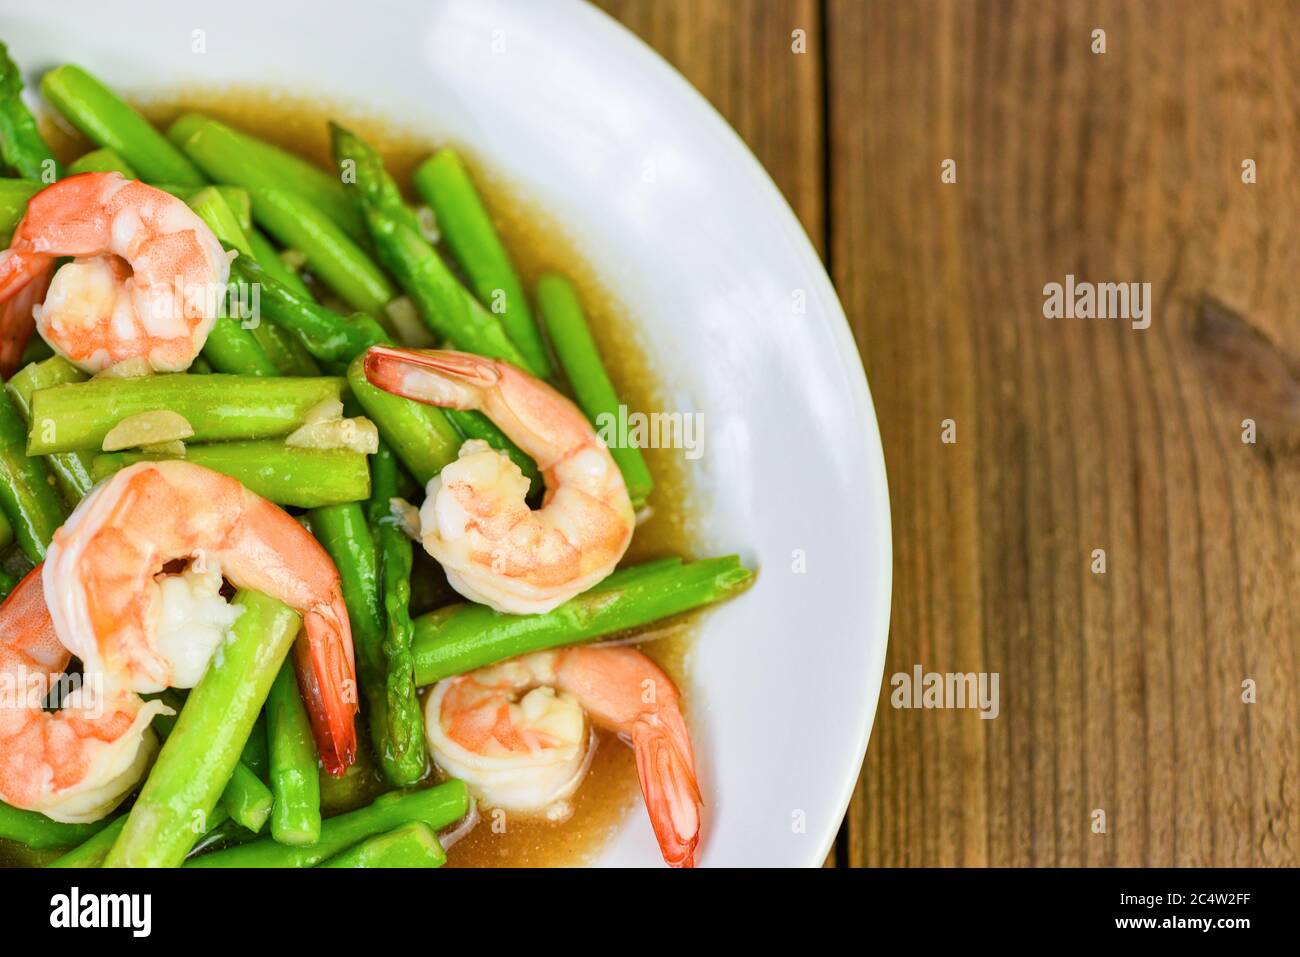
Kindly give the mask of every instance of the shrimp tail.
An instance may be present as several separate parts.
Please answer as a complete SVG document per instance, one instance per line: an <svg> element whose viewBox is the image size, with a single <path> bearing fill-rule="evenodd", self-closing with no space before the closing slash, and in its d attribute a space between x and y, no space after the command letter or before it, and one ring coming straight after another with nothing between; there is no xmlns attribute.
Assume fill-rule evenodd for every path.
<svg viewBox="0 0 1300 957"><path fill-rule="evenodd" d="M638 716L632 728L632 739L640 782L650 819L666 863L673 867L693 867L696 847L699 839L701 795L695 774L692 750L684 719L676 708L662 708L658 713Z"/></svg>
<svg viewBox="0 0 1300 957"><path fill-rule="evenodd" d="M27 344L35 328L33 308L37 302L43 300L52 277L52 260L46 256L8 250L0 259L0 323L0 377L9 378L18 367Z"/></svg>
<svg viewBox="0 0 1300 957"><path fill-rule="evenodd" d="M365 353L364 370L370 383L385 391L427 404L464 410L478 408L483 391L499 383L500 373L495 362L481 357L447 350L413 350L374 345Z"/></svg>
<svg viewBox="0 0 1300 957"><path fill-rule="evenodd" d="M295 645L295 668L324 769L333 776L342 776L356 758L355 716L358 710L358 698L350 645L343 640L347 611L340 591L336 588L330 604L308 611L304 616L304 628Z"/></svg>
<svg viewBox="0 0 1300 957"><path fill-rule="evenodd" d="M6 639L5 645L0 648L0 663L5 663L5 656L20 653L15 649L21 649L21 654L28 664L35 662L51 673L61 672L68 664L71 655L58 640L45 599L42 577L43 562L30 571L13 589L0 606L0 635Z"/></svg>

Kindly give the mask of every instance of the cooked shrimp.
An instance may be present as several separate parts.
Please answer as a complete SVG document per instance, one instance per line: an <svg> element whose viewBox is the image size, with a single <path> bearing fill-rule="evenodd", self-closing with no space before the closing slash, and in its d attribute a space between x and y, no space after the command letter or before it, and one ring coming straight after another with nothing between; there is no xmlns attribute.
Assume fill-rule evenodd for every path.
<svg viewBox="0 0 1300 957"><path fill-rule="evenodd" d="M144 358L153 371L181 371L188 367L202 347L217 316L229 272L229 260L212 231L184 202L157 188L110 173L87 173L69 177L45 188L32 199L0 266L0 299L8 299L49 271L57 257L76 257L58 269L34 312L37 330L56 352L92 374L129 358ZM22 327L15 316L12 332L6 327L4 337L17 337Z"/></svg>
<svg viewBox="0 0 1300 957"><path fill-rule="evenodd" d="M695 775L692 748L675 685L645 654L627 647L577 648L531 654L436 683L426 701L426 736L435 761L446 772L465 781L485 806L562 817L569 797L580 784L591 756L585 717L632 743L645 802L664 860L671 866L693 866L700 825L700 794Z"/></svg>
<svg viewBox="0 0 1300 957"><path fill-rule="evenodd" d="M44 565L45 594L59 640L83 661L87 672L101 674L114 686L140 692L190 686L198 680L234 618L219 593L221 577L276 598L303 615L305 649L297 658L323 765L338 775L354 760L356 699L352 640L338 572L327 553L297 521L232 478L184 461L157 461L128 466L90 492L54 537ZM164 565L190 559L185 581L164 575Z"/></svg>
<svg viewBox="0 0 1300 957"><path fill-rule="evenodd" d="M430 481L420 517L423 546L446 570L449 583L463 596L507 613L545 613L608 576L629 545L636 520L620 470L581 410L551 387L512 365L458 352L406 350L375 346L366 352L365 371L370 383L389 392L443 407L480 410L539 465L547 489L542 508L534 511L525 503L529 482L510 459L478 440L464 443L458 459Z"/></svg>
<svg viewBox="0 0 1300 957"><path fill-rule="evenodd" d="M54 679L66 669L70 656L57 638L43 597L42 574L38 566L23 579L0 608L0 794L0 799L15 807L37 811L57 821L76 823L98 820L116 807L142 776L157 746L149 721L158 713L172 713L161 701L146 702L130 691L103 692L92 684L84 685L65 695L60 711L48 712L43 707Z"/></svg>

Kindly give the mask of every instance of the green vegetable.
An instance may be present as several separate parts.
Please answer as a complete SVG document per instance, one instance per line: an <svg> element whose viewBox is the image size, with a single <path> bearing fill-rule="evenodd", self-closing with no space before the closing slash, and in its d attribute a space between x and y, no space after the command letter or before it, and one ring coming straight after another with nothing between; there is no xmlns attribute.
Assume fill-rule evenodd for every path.
<svg viewBox="0 0 1300 957"><path fill-rule="evenodd" d="M30 427L32 398L34 392L57 385L84 381L87 377L83 371L61 357L56 356L39 362L28 363L7 382L5 387L26 424ZM83 452L60 452L46 456L45 461L56 482L66 504L72 508L81 500L94 484L90 454Z"/></svg>
<svg viewBox="0 0 1300 957"><path fill-rule="evenodd" d="M47 547L55 531L62 525L67 512L44 461L30 456L24 451L26 424L9 392L5 390L0 396L0 504L23 552L34 564L43 561Z"/></svg>
<svg viewBox="0 0 1300 957"><path fill-rule="evenodd" d="M4 44L0 42L0 157L23 177L49 185L63 176L62 171L49 148L40 135L36 120L21 98L23 84L20 71L11 58Z"/></svg>
<svg viewBox="0 0 1300 957"><path fill-rule="evenodd" d="M577 399L577 403L594 425L599 426L604 416L619 421L620 400L608 376L586 322L577 295L566 278L550 272L539 280L537 290L539 308L549 337L561 365ZM653 481L640 449L632 444L610 443L609 450L621 470L634 506L640 509L653 489Z"/></svg>
<svg viewBox="0 0 1300 957"><path fill-rule="evenodd" d="M364 239L364 231L359 216L349 203L338 178L295 155L201 114L187 112L173 122L167 133L169 139L180 148L215 181L236 184L252 189L265 188L298 194L356 240Z"/></svg>
<svg viewBox="0 0 1300 957"><path fill-rule="evenodd" d="M374 315L382 314L384 306L398 294L388 279L362 248L331 220L295 192L259 187L249 189L254 218L280 243L298 250L304 255L307 265L316 276L353 308Z"/></svg>
<svg viewBox="0 0 1300 957"><path fill-rule="evenodd" d="M2 511L0 511L0 552L6 549L14 542L14 536L12 527ZM1 586L6 596L17 580L10 577L6 571L8 578L12 579L12 583L5 587Z"/></svg>
<svg viewBox="0 0 1300 957"><path fill-rule="evenodd" d="M265 782L269 781L269 753L264 709L258 716L254 724L253 729L241 753L240 761L247 767L261 780Z"/></svg>
<svg viewBox="0 0 1300 957"><path fill-rule="evenodd" d="M406 792L395 792L379 797L369 806L327 819L322 824L320 841L308 846L284 845L265 838L197 858L186 864L193 867L312 867L367 838L418 820L437 831L459 820L469 811L469 795L463 782L453 780L432 788Z"/></svg>
<svg viewBox="0 0 1300 957"><path fill-rule="evenodd" d="M40 85L43 96L82 133L100 146L111 148L145 180L188 186L202 186L206 178L191 162L141 115L96 79L78 66L66 64L45 74Z"/></svg>
<svg viewBox="0 0 1300 957"><path fill-rule="evenodd" d="M547 613L535 615L508 615L478 604L456 604L416 618L413 649L416 685L421 686L526 653L582 642L634 628L737 595L751 584L755 573L742 566L734 555L685 563L672 557L618 570L596 586Z"/></svg>
<svg viewBox="0 0 1300 957"><path fill-rule="evenodd" d="M364 841L323 862L320 866L330 868L439 868L446 862L446 855L433 829L423 822L416 821Z"/></svg>
<svg viewBox="0 0 1300 957"><path fill-rule="evenodd" d="M127 823L106 860L104 866L160 867L179 866L206 825L194 830L195 821L207 823L233 771L263 703L300 626L300 617L285 605L260 593L241 590L234 600L243 610L221 650L212 660L199 684L190 692L175 727L164 744L132 810Z"/></svg>
<svg viewBox="0 0 1300 957"><path fill-rule="evenodd" d="M74 848L45 866L52 868L99 868L126 824L127 815L123 814L106 821L107 825Z"/></svg>
<svg viewBox="0 0 1300 957"><path fill-rule="evenodd" d="M376 152L351 133L331 123L332 143L336 165L342 170L355 168L355 184L345 186L362 216L380 261L392 272L417 307L424 321L437 336L451 342L456 348L506 360L534 373L539 372L512 342L498 318L488 311L463 287L420 233L418 222Z"/></svg>
<svg viewBox="0 0 1300 957"><path fill-rule="evenodd" d="M288 434L303 424L306 413L327 399L341 399L344 380L336 377L262 377L216 374L194 375L180 373L128 378L103 378L45 388L33 394L31 427L28 442L28 455L77 450L100 450L106 433L125 418L145 412L169 409L185 418L194 431L193 443L272 438Z"/></svg>
<svg viewBox="0 0 1300 957"><path fill-rule="evenodd" d="M6 248L9 244L14 230L24 215L31 198L43 188L42 184L31 180L0 178L0 239Z"/></svg>
<svg viewBox="0 0 1300 957"><path fill-rule="evenodd" d="M84 824L71 824L56 822L37 812L19 809L0 802L0 839L18 842L32 849L40 850L75 846L100 831L110 823L108 819Z"/></svg>
<svg viewBox="0 0 1300 957"><path fill-rule="evenodd" d="M266 703L271 785L275 800L271 820L271 832L274 839L283 844L305 845L314 843L320 838L321 814L317 751L305 705L300 694L292 660L287 660L282 666L273 684Z"/></svg>
<svg viewBox="0 0 1300 957"><path fill-rule="evenodd" d="M89 172L117 172L129 179L137 179L137 174L121 156L113 150L108 148L98 148L84 154L70 164L67 171L69 175L74 175Z"/></svg>
<svg viewBox="0 0 1300 957"><path fill-rule="evenodd" d="M230 778L222 792L218 808L242 826L253 832L259 831L270 815L273 801L272 792L242 760L235 765ZM152 725L163 741L174 731L177 716L160 714L154 717ZM165 703L179 714L186 700L171 690L161 696ZM209 821L211 827L217 823Z"/></svg>
<svg viewBox="0 0 1300 957"><path fill-rule="evenodd" d="M274 270L266 267L264 258L260 256L256 262L239 256L231 265L231 280L259 290L259 303L262 317L298 336L313 356L321 361L334 363L347 362L373 344L389 340L374 318L364 314L349 319L315 302L308 293L282 281L274 275Z"/></svg>
<svg viewBox="0 0 1300 957"><path fill-rule="evenodd" d="M51 868L97 868L102 866L104 861L126 824L128 815L123 814L113 819L108 825L77 847L46 865ZM218 805L209 818L206 834L210 834L219 826L230 820L228 813L223 805Z"/></svg>
<svg viewBox="0 0 1300 957"><path fill-rule="evenodd" d="M510 338L527 359L530 368L543 379L551 376L551 367L540 332L529 307L522 284L483 204L458 154L453 149L443 149L429 158L417 168L413 176L415 188L434 211L442 239L450 250L480 302L497 315Z"/></svg>
<svg viewBox="0 0 1300 957"><path fill-rule="evenodd" d="M390 449L382 445L371 459L372 477L372 496L369 508L369 518L376 549L386 630L382 645L385 703L383 716L386 724L381 753L386 774L393 783L403 786L414 784L423 777L426 769L423 719L413 678L412 644L413 630L409 609L412 562L412 543L398 525L389 504L398 492L398 465Z"/></svg>
<svg viewBox="0 0 1300 957"><path fill-rule="evenodd" d="M364 500L369 496L370 484L366 455L345 449L317 449L286 446L280 439L241 442L223 442L187 445L183 459L235 478L252 491L279 505L310 508ZM92 463L92 475L97 482L126 466L141 461L154 461L174 457L157 453L117 452L94 456Z"/></svg>

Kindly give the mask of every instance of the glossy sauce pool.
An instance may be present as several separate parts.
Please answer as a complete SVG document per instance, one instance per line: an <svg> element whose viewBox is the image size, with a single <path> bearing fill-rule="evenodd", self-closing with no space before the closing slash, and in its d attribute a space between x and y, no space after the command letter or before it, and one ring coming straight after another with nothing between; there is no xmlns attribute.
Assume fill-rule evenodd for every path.
<svg viewBox="0 0 1300 957"><path fill-rule="evenodd" d="M520 191L492 177L480 157L462 154L530 295L539 276L549 268L564 273L575 283L607 368L623 400L631 410L653 411L664 407L657 385L636 344L635 331L624 309L580 259L575 238L521 198ZM450 866L557 866L581 864L591 859L618 828L626 813L643 813L632 750L611 735L601 733L589 774L572 801L574 814L562 825L486 812L480 824L448 853ZM326 120L334 119L356 132L384 155L389 170L409 196L411 170L437 147L449 144L313 102L248 91L213 93L187 93L169 101L144 104L145 113L162 129L184 110L198 110L328 166L329 148ZM670 554L696 558L689 492L681 450L644 449L656 485L648 502L652 513L638 528L624 564ZM681 686L693 615L650 628L642 648ZM67 162L90 147L65 129L46 124L52 147Z"/></svg>

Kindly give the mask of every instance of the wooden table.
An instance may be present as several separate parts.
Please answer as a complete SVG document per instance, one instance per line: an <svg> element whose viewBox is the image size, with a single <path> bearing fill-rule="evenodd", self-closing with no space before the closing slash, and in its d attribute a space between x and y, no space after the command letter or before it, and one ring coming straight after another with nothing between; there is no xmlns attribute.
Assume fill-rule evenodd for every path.
<svg viewBox="0 0 1300 957"><path fill-rule="evenodd" d="M603 6L660 51L722 111L773 175L825 259L857 337L880 419L892 494L895 559L893 621L886 672L998 672L1001 714L984 721L972 710L895 710L883 694L866 762L832 862L844 865L1300 865L1300 223L1300 4L1287 0L976 2L964 0L600 0ZM1044 286L1067 278L1094 283L1151 283L1151 319L1045 318ZM955 160L956 182L943 183L944 161ZM942 442L943 420L955 425L955 443Z"/></svg>

